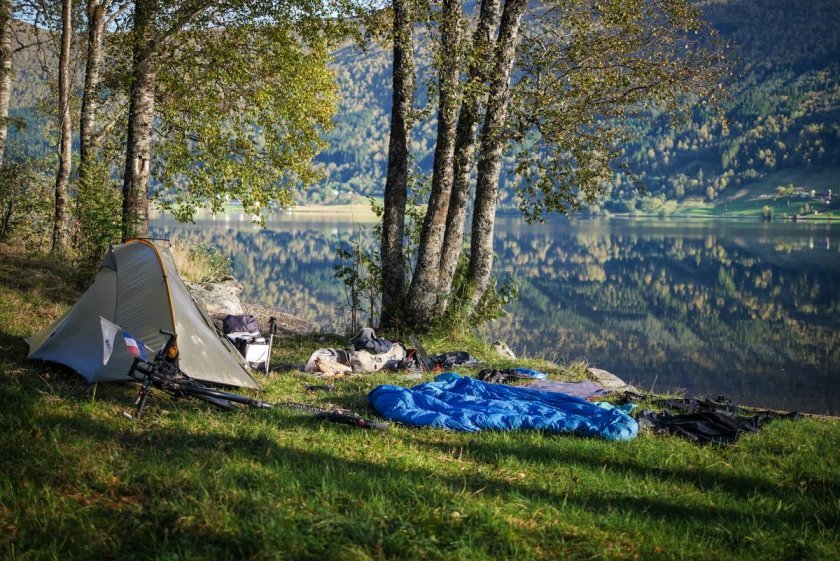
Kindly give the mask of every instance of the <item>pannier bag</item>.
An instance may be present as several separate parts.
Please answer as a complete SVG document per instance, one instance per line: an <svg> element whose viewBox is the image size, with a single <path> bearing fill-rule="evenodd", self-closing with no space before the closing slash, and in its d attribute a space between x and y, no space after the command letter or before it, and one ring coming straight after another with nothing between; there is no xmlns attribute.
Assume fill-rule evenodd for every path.
<svg viewBox="0 0 840 561"><path fill-rule="evenodd" d="M253 335L260 335L260 329L256 318L252 315L227 315L223 321L223 333L227 336L234 338L242 334Z"/></svg>

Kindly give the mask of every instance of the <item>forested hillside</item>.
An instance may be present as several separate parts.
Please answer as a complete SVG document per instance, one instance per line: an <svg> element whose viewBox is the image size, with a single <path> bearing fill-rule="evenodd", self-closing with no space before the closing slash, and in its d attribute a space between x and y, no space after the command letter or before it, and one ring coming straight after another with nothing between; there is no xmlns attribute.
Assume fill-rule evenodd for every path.
<svg viewBox="0 0 840 561"><path fill-rule="evenodd" d="M735 46L734 53L739 59L729 88L732 98L725 106L728 132L712 123L700 112L691 125L682 130L673 129L668 122L657 122L651 130L641 129L639 139L627 147L626 153L632 166L638 169L651 193L674 199L701 197L711 200L751 182L781 170L799 169L805 177L816 168L840 165L840 28L840 3L830 0L802 2L740 0L732 2L708 2L705 11L709 20ZM620 175L613 187L613 198L626 198L631 192L627 178Z"/></svg>
<svg viewBox="0 0 840 561"><path fill-rule="evenodd" d="M656 210L668 201L736 199L741 188L757 185L772 192L776 174L805 189L827 190L836 176L835 192L840 191L840 24L840 3L836 0L707 0L700 3L708 20L732 46L733 74L727 86L730 96L723 106L727 127L712 118L711 112L698 106L691 122L676 128L667 117L641 119L633 125L633 137L622 150L629 168L615 171L607 200L590 211ZM381 196L385 181L390 107L390 49L372 46L365 51L348 45L335 53L334 68L342 96L334 127L328 134L329 147L318 158L326 178L298 196L299 203L344 203L360 196ZM16 54L12 116L27 120L30 126L11 135L19 154L29 155L50 150L42 125L45 121L38 108L49 90L40 65L53 63L29 48ZM430 174L436 122L433 115L421 115L414 129L413 155L417 172ZM500 192L500 208L517 208L518 204L509 186ZM424 110L424 94L420 92L414 106ZM508 186L516 179L508 173L502 179Z"/></svg>
<svg viewBox="0 0 840 561"><path fill-rule="evenodd" d="M49 111L54 111L55 103L53 94L55 85L48 82L49 72L56 68L57 61L50 34L44 31L36 33L32 26L19 22L15 22L13 47L16 51L13 56L13 74L9 116L13 124L10 128L8 152L12 158L27 158L41 156L52 150L55 140L50 141L50 134L45 128L49 120L47 116Z"/></svg>
<svg viewBox="0 0 840 561"><path fill-rule="evenodd" d="M637 207L651 210L667 201L694 198L711 201L725 194L732 197L739 187L782 170L794 170L808 188L825 186L808 182L809 173L840 165L840 27L840 3L835 0L713 0L700 3L708 20L732 46L733 74L727 86L731 97L723 106L729 130L714 121L710 112L697 109L692 122L677 128L666 118L639 121L634 128L635 137L624 149L626 161L646 192L639 193L631 173L616 170L606 208L617 212ZM330 148L319 157L327 174L327 189L306 193L307 201L348 201L352 194L381 195L385 177L390 100L390 52L375 49L362 53L350 46L336 53L336 71L343 97L335 129L330 134ZM430 173L435 124L433 115L417 124L412 151L419 171ZM500 207L513 208L518 206L511 188L500 192Z"/></svg>

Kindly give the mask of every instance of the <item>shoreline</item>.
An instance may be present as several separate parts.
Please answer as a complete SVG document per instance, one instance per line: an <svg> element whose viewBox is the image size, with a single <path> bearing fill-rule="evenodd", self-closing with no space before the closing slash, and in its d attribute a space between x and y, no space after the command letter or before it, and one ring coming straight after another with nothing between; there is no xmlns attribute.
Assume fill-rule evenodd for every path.
<svg viewBox="0 0 840 561"><path fill-rule="evenodd" d="M640 212L636 213L613 213L603 214L581 213L570 216L553 214L546 217L547 221L558 219L589 221L634 220L649 222L716 222L782 224L830 224L840 222L840 215L826 214L801 216L797 219L789 218L776 218L764 221L760 215L730 214L704 214L677 211L673 213L665 214ZM274 210L264 216L266 222L281 219L285 216L296 219L309 220L319 220L335 217L354 222L372 223L381 220L367 204L324 205L316 204L296 206L285 210ZM196 213L195 220L229 220L233 218L242 221L251 217L239 207L231 206L221 213L213 214L203 210ZM497 218L521 218L522 214L516 209L499 209L496 214ZM171 218L169 214L155 210L150 212L150 219Z"/></svg>

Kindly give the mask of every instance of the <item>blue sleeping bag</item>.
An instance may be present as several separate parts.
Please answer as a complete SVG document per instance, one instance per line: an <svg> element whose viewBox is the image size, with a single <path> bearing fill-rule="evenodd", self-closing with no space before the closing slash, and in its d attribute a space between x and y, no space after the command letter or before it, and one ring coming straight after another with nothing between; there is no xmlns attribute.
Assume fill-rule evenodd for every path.
<svg viewBox="0 0 840 561"><path fill-rule="evenodd" d="M369 402L378 414L387 419L409 425L440 427L463 431L530 429L602 437L611 440L629 440L635 437L638 431L637 421L608 403L596 404L566 394L488 383L451 373L446 373L437 377L434 382L423 383L410 389L391 385L380 385L369 393Z"/></svg>

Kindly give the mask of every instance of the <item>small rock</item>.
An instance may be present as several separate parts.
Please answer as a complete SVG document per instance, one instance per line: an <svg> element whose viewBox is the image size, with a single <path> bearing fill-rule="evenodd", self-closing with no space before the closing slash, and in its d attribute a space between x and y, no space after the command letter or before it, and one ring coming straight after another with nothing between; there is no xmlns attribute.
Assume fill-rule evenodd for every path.
<svg viewBox="0 0 840 561"><path fill-rule="evenodd" d="M279 333L294 334L303 334L310 333L313 328L312 324L287 312L265 305L243 302L242 306L245 314L252 315L256 317L260 325L262 332L267 333L269 330L269 321L273 316L276 320L276 326Z"/></svg>
<svg viewBox="0 0 840 561"><path fill-rule="evenodd" d="M233 276L227 276L218 282L211 282L200 284L185 282L194 299L216 323L220 330L222 320L228 315L252 315L256 317L263 333L269 333L270 318L275 318L278 333L297 334L303 334L311 332L313 328L312 324L289 313L268 306L240 302L239 295L243 288Z"/></svg>
<svg viewBox="0 0 840 561"><path fill-rule="evenodd" d="M498 340L491 344L492 346L502 358L517 359L516 355L513 352L506 343L500 340Z"/></svg>
<svg viewBox="0 0 840 561"><path fill-rule="evenodd" d="M614 391L638 391L633 386L628 384L613 374L605 370L592 367L588 367L587 371L591 379L599 384L606 389Z"/></svg>
<svg viewBox="0 0 840 561"><path fill-rule="evenodd" d="M185 283L197 303L211 316L241 315L243 311L242 305L239 299L239 294L243 287L230 276L230 279L214 283L205 283L200 285L192 283Z"/></svg>

